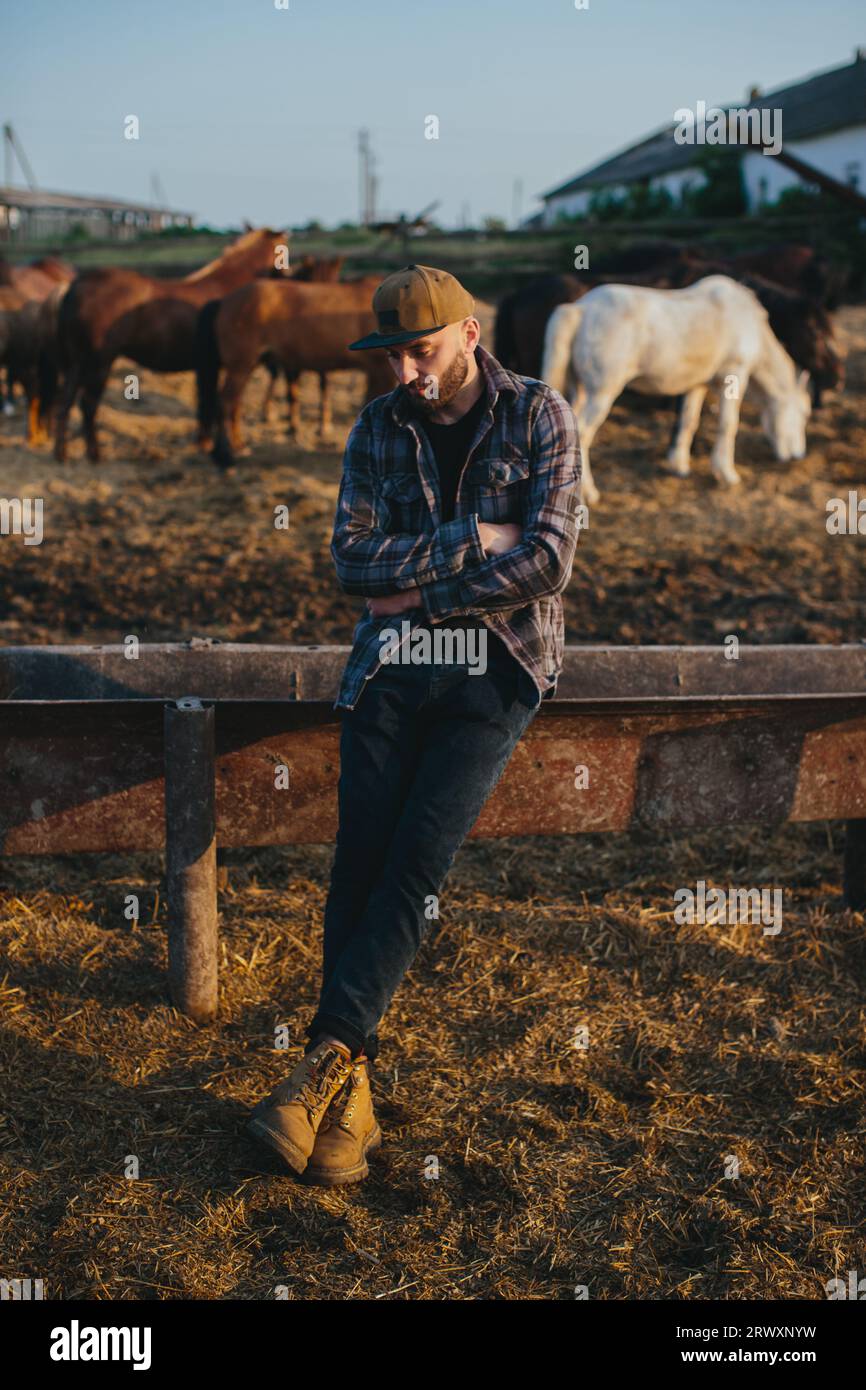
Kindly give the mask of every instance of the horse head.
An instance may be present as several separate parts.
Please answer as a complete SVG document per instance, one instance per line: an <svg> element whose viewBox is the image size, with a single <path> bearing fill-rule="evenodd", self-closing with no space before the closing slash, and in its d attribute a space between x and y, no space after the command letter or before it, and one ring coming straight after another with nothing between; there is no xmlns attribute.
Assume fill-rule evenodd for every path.
<svg viewBox="0 0 866 1390"><path fill-rule="evenodd" d="M807 451L806 432L806 423L811 412L811 397L809 388L810 374L804 370L797 374L792 364L792 379L789 390L767 397L761 415L761 423L779 461L786 462L804 457Z"/></svg>
<svg viewBox="0 0 866 1390"><path fill-rule="evenodd" d="M262 273L278 268L278 246L288 247L288 233L267 228L259 228L243 232L218 258L185 277L185 284L206 281L219 287L220 293L225 293Z"/></svg>

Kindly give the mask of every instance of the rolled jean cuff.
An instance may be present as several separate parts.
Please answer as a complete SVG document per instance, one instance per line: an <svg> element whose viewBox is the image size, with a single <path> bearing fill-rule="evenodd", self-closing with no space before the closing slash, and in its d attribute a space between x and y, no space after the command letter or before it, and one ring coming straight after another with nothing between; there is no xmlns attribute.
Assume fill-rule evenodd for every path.
<svg viewBox="0 0 866 1390"><path fill-rule="evenodd" d="M312 1041L313 1037L323 1034L327 1034L335 1038L349 1048L353 1059L365 1052L367 1040L353 1025L338 1016L325 1013L315 1013L307 1031L308 1038Z"/></svg>

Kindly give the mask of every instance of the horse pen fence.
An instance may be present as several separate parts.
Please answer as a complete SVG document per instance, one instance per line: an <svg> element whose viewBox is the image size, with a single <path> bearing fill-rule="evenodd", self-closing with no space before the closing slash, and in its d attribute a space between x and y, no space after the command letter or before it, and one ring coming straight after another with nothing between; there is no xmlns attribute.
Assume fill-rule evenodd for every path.
<svg viewBox="0 0 866 1390"><path fill-rule="evenodd" d="M262 646L193 639L190 643L140 645L134 658L124 646L11 647L0 651L1 764L0 851L4 856L165 850L170 995L176 1006L199 1023L215 1018L218 1000L218 849L329 843L336 833L340 716L333 706L348 648L336 646ZM471 833L471 837L541 836L651 828L661 833L748 823L846 820L843 878L844 903L857 911L866 907L866 643L840 646L742 646L733 660L719 647L567 647L556 697L543 703Z"/></svg>

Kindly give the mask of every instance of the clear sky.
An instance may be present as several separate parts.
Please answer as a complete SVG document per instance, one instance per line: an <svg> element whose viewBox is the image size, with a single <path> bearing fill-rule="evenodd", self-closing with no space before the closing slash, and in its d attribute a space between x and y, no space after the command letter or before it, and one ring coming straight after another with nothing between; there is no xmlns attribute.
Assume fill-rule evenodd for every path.
<svg viewBox="0 0 866 1390"><path fill-rule="evenodd" d="M359 217L357 130L368 127L376 157L381 213L416 213L436 197L442 201L436 217L456 226L466 204L473 222L489 214L512 218L515 180L523 181L522 214L535 210L537 196L664 123L678 107L742 99L753 84L765 90L851 60L856 45L866 46L866 13L860 0L589 0L585 11L566 0L288 0L288 10L270 0L0 0L0 119L14 123L41 187L151 200L151 175L157 171L170 204L217 226L239 224L297 225L315 217L329 225ZM123 139L123 120L138 115L141 139ZM439 140L425 139L425 117L439 117Z"/></svg>

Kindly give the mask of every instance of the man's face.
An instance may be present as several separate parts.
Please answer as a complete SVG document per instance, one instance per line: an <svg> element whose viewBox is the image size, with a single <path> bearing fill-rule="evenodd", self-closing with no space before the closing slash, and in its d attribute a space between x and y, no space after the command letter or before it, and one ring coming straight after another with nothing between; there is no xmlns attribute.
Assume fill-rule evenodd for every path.
<svg viewBox="0 0 866 1390"><path fill-rule="evenodd" d="M459 323L449 324L441 332L386 350L389 361L406 398L414 408L422 412L432 413L452 399L464 384L470 368L470 360L478 337L472 327L477 323L473 318Z"/></svg>

